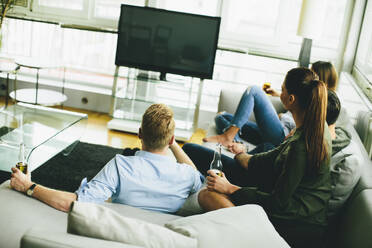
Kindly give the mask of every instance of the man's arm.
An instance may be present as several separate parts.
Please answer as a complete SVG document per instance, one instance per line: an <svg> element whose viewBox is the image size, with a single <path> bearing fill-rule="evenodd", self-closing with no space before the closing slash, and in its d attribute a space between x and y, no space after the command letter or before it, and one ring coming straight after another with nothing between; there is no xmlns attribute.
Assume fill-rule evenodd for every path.
<svg viewBox="0 0 372 248"><path fill-rule="evenodd" d="M72 202L77 199L77 194L73 193L51 189L38 184L34 189L33 197L61 211L68 212L70 208ZM33 184L30 178L29 174L26 175L16 168L12 168L12 173L10 185L14 190L25 193Z"/></svg>
<svg viewBox="0 0 372 248"><path fill-rule="evenodd" d="M174 141L169 147L174 155L178 163L183 163L187 164L191 166L196 170L198 170L192 161L188 156L177 143L174 139Z"/></svg>

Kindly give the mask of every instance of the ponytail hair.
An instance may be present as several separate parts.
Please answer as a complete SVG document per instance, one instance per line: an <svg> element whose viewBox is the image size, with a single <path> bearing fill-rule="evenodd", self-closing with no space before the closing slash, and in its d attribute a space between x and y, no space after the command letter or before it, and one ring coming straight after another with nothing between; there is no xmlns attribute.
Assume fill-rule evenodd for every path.
<svg viewBox="0 0 372 248"><path fill-rule="evenodd" d="M327 145L324 136L324 131L326 119L327 107L327 87L323 82L318 80L318 76L312 71L306 68L299 67L301 68L296 68L289 71L285 79L285 86L289 94L296 95L300 108L305 112L303 124L303 127L308 158L310 169L318 170L324 160L328 159L329 155L328 156Z"/></svg>

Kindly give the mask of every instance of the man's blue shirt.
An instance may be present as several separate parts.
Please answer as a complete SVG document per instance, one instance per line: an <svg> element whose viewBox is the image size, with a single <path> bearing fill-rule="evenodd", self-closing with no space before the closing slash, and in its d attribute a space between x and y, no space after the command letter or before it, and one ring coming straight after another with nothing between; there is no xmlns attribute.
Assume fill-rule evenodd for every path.
<svg viewBox="0 0 372 248"><path fill-rule="evenodd" d="M175 212L182 206L189 194L198 191L202 186L204 178L200 173L189 165L177 163L169 157L144 151L139 151L133 156L127 156L117 155L105 165L103 169L89 182L84 179L80 187L76 192L78 196L78 201L101 203L111 197L113 203L120 203L145 209L163 212Z"/></svg>

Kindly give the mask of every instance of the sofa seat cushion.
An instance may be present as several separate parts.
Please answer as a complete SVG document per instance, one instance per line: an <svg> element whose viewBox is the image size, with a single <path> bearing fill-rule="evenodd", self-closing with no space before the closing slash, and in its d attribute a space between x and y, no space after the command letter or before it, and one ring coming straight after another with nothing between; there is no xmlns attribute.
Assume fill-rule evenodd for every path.
<svg viewBox="0 0 372 248"><path fill-rule="evenodd" d="M244 247L289 247L282 237L276 231L274 227L269 220L267 215L261 207L257 205L243 205L243 206L221 209L203 214L182 218L166 223L165 226L175 231L197 239L199 248L218 247L232 247L237 248Z"/></svg>
<svg viewBox="0 0 372 248"><path fill-rule="evenodd" d="M48 230L65 232L67 223L67 214L48 206L33 198L31 198L22 193L14 191L10 187L10 182L9 180L0 185L0 191L0 242L1 246L9 248L15 247L19 248L20 241L23 234L29 229L33 227L43 227Z"/></svg>
<svg viewBox="0 0 372 248"><path fill-rule="evenodd" d="M9 186L10 182L9 180L0 185L0 197L1 201L0 208L0 247L4 246L8 248L18 248L20 243L21 237L31 228L41 229L62 234L70 235L66 233L67 225L67 213L61 212L33 198L28 197L24 194L12 190ZM102 204L111 209L124 216L135 218L156 224L161 225L169 221L180 218L180 216L149 211L121 204L107 203Z"/></svg>
<svg viewBox="0 0 372 248"><path fill-rule="evenodd" d="M79 202L74 202L72 209L68 216L68 221L67 232L74 234L101 239L119 242L132 245L144 247L166 247L195 248L197 247L197 243L196 239L190 238L172 231L162 226L154 224L141 220L123 216L112 210L101 205Z"/></svg>

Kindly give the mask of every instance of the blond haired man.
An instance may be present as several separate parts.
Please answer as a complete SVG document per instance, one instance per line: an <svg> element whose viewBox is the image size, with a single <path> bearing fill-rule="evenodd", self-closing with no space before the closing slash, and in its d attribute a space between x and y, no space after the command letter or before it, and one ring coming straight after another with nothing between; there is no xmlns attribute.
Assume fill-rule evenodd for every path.
<svg viewBox="0 0 372 248"><path fill-rule="evenodd" d="M69 211L72 201L80 201L101 203L111 197L112 202L125 204L145 209L163 212L176 212L183 204L190 193L196 192L201 188L204 178L197 170L194 164L175 141L174 133L175 125L172 109L163 104L153 104L144 113L139 134L142 144L142 150L136 152L135 156L129 156L117 155L105 165L103 169L89 182L84 178L78 190L74 193L55 190L33 183L29 175L25 175L16 168L12 168L11 187L43 202L59 210ZM169 147L178 161L176 162L166 155Z"/></svg>

